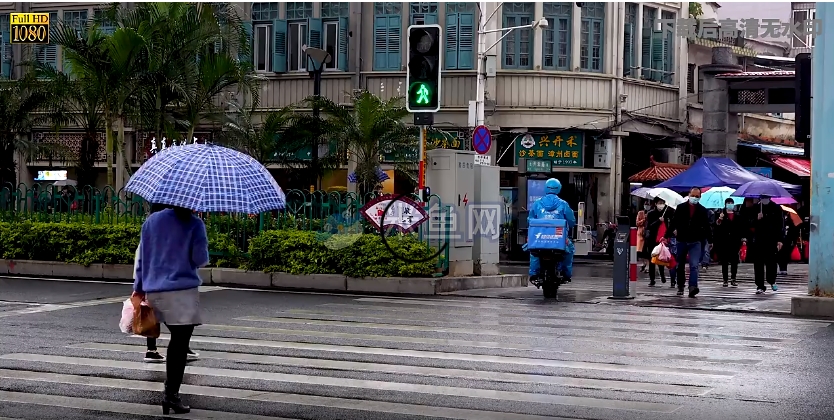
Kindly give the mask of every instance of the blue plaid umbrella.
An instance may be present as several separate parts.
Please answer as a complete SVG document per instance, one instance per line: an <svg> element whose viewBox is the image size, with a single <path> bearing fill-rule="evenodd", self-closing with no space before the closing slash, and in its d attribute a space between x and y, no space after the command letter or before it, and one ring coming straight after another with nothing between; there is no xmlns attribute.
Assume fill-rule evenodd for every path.
<svg viewBox="0 0 834 420"><path fill-rule="evenodd" d="M377 167L376 172L376 178L377 178L376 182L382 182L389 179L389 177L384 171ZM357 183L358 182L358 178L356 172L352 172L348 177L349 182L353 183Z"/></svg>
<svg viewBox="0 0 834 420"><path fill-rule="evenodd" d="M125 189L140 196L148 202L177 206L201 212L231 212L253 214L285 208L285 195L275 180L265 167L248 155L231 149L215 145L199 144L192 144L167 149L157 154L145 163L130 179Z"/></svg>

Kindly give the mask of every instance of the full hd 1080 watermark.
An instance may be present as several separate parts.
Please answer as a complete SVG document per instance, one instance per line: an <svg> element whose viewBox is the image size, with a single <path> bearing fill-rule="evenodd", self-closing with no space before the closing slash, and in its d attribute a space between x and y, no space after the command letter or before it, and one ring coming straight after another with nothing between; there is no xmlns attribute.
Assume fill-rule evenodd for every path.
<svg viewBox="0 0 834 420"><path fill-rule="evenodd" d="M661 19L657 21L666 27L674 28L677 35L687 38L720 39L743 37L750 39L765 38L781 39L787 37L796 37L803 40L810 36L812 38L822 34L822 21L818 19L812 19L800 21L790 21L784 22L778 19L722 19L718 20L711 18L709 19Z"/></svg>
<svg viewBox="0 0 834 420"><path fill-rule="evenodd" d="M50 39L49 34L50 20L49 13L10 13L10 44L50 44Z"/></svg>

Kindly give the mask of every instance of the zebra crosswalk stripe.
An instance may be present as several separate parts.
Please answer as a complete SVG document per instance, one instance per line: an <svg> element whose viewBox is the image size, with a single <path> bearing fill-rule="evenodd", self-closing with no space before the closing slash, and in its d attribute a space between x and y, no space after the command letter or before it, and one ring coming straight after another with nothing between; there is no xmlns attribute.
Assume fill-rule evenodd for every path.
<svg viewBox="0 0 834 420"><path fill-rule="evenodd" d="M696 399L710 399L716 386L736 382L739 374L760 362L762 351L779 353L830 323L804 320L782 320L766 327L743 316L696 314L684 321L670 316L674 312L653 308L619 315L607 313L621 308L590 308L582 304L537 308L544 317L529 323L502 322L502 314L534 310L531 305L514 302L483 303L464 299L357 298L348 303L328 303L303 309L290 309L268 316L245 316L229 319L230 324L209 324L198 327L191 343L202 359L189 365L181 392L194 409L191 414L171 418L210 419L382 418L391 419L431 418L469 420L590 420L619 418L630 412L640 416L663 416L678 412ZM29 352L0 354L0 416L18 417L21 407L40 407L38 413L54 413L57 419L68 413L94 412L121 415L159 416L158 397L166 366L142 363L139 359L144 342L129 336L116 342L87 341ZM671 318L671 325L650 322L657 316ZM170 337L164 333L159 339L164 345Z"/></svg>

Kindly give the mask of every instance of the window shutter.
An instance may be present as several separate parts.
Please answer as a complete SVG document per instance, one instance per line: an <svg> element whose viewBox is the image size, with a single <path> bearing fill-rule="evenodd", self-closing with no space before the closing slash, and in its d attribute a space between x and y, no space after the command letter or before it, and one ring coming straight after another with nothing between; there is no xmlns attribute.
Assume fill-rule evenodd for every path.
<svg viewBox="0 0 834 420"><path fill-rule="evenodd" d="M673 82L673 77L674 55L673 51L674 45L674 33L670 30L664 30L663 49L664 59L663 70L667 72L663 76L663 82L670 84Z"/></svg>
<svg viewBox="0 0 834 420"><path fill-rule="evenodd" d="M0 77L5 78L11 78L12 68L12 46L10 43L10 27L7 21L0 21L1 22L5 23L1 29L0 36L2 36L2 40L0 40Z"/></svg>
<svg viewBox="0 0 834 420"><path fill-rule="evenodd" d="M452 70L457 69L458 63L458 14L451 13L446 15L445 46L445 55L444 59L445 63L445 69Z"/></svg>
<svg viewBox="0 0 834 420"><path fill-rule="evenodd" d="M276 73L283 73L287 72L287 34L288 26L286 20L279 19L272 22L272 28L273 34L272 38L273 42L273 48L272 71Z"/></svg>
<svg viewBox="0 0 834 420"><path fill-rule="evenodd" d="M425 24L437 24L438 22L438 17L436 13L424 13L424 18Z"/></svg>
<svg viewBox="0 0 834 420"><path fill-rule="evenodd" d="M246 38L246 44L249 48L249 53L245 55L243 51L238 51L238 59L241 63L245 63L252 64L253 62L253 55L252 55L254 47L253 32L253 25L251 21L246 21L242 23Z"/></svg>
<svg viewBox="0 0 834 420"><path fill-rule="evenodd" d="M401 37L402 27L401 16L397 15L388 17L388 58L389 70L396 71L401 71L401 44L402 46Z"/></svg>
<svg viewBox="0 0 834 420"><path fill-rule="evenodd" d="M651 51L652 69L657 70L664 70L664 60L665 56L664 51L664 39L662 31L654 31L652 34L652 46ZM651 79L655 81L661 81L664 75L661 71L653 71Z"/></svg>
<svg viewBox="0 0 834 420"><path fill-rule="evenodd" d="M687 79L687 93L695 93L694 86L694 82L696 65L692 63L688 64Z"/></svg>
<svg viewBox="0 0 834 420"><path fill-rule="evenodd" d="M625 76L632 75L634 70L632 68L634 65L633 61L634 49L634 24L624 24L624 40L623 63L623 73Z"/></svg>
<svg viewBox="0 0 834 420"><path fill-rule="evenodd" d="M474 42L475 20L474 13L460 13L458 16L458 63L457 68L460 70L470 70L474 68L474 59L475 49Z"/></svg>
<svg viewBox="0 0 834 420"><path fill-rule="evenodd" d="M338 68L342 71L348 71L349 67L348 60L349 36L349 21L348 17L340 17L338 21L339 26L338 29L339 33L338 54Z"/></svg>
<svg viewBox="0 0 834 420"><path fill-rule="evenodd" d="M388 51L388 16L375 16L374 21L374 51L373 70L386 70L389 68L387 51Z"/></svg>
<svg viewBox="0 0 834 420"><path fill-rule="evenodd" d="M644 27L642 31L641 42L642 40L641 58L641 62L640 66L643 70L643 79L650 79L653 73L649 70L653 67L651 61L652 55L652 29Z"/></svg>
<svg viewBox="0 0 834 420"><path fill-rule="evenodd" d="M322 49L323 29L322 20L319 18L308 18L308 42L307 46L313 48Z"/></svg>

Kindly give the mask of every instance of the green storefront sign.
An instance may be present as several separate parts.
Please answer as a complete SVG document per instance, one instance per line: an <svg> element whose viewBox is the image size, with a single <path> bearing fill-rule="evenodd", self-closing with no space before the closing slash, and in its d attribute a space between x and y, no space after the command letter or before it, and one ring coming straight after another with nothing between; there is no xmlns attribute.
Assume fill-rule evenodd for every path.
<svg viewBox="0 0 834 420"><path fill-rule="evenodd" d="M552 172L552 161L548 160L544 160L528 159L526 162L526 169L528 173L548 173Z"/></svg>
<svg viewBox="0 0 834 420"><path fill-rule="evenodd" d="M584 142L583 134L578 132L561 132L557 134L526 134L518 136L515 141L515 162L517 166L519 158L550 161L552 166L567 167L584 167Z"/></svg>
<svg viewBox="0 0 834 420"><path fill-rule="evenodd" d="M463 149L463 141L452 134L445 134L442 132L431 132L427 134L426 143L428 149L439 148L461 150ZM413 161L419 160L418 154L418 150L414 150L399 154L394 153L383 153L382 161L387 162L394 162L398 160ZM398 154L400 159L396 159Z"/></svg>

